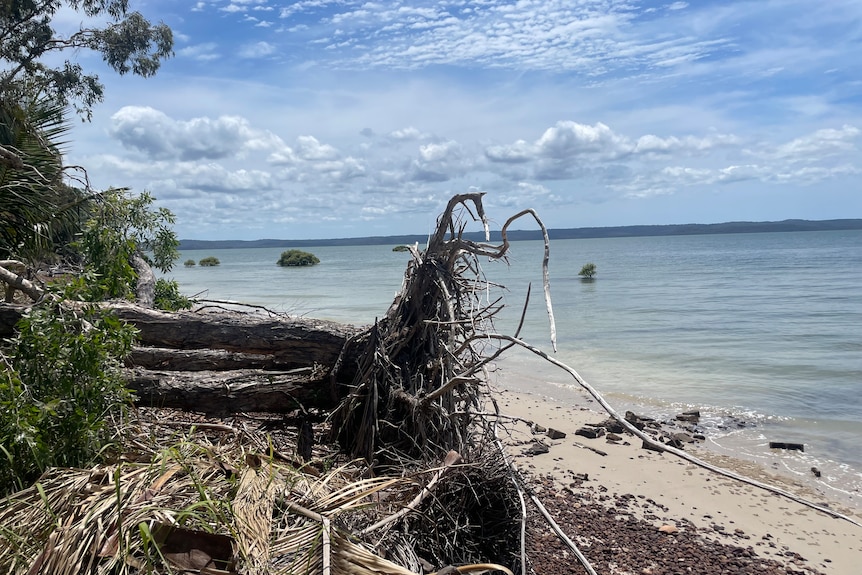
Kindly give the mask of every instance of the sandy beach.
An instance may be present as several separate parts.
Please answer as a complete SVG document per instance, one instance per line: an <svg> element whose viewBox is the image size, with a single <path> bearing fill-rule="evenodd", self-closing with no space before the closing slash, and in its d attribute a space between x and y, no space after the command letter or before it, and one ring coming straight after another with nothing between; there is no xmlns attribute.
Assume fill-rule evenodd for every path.
<svg viewBox="0 0 862 575"><path fill-rule="evenodd" d="M541 395L503 390L498 392L500 412L516 420L504 420L506 441L517 467L531 478L543 502L549 502L562 517L583 507L602 522L569 518L569 528L580 532L567 533L585 553L598 573L630 573L656 575L663 573L821 573L831 575L858 575L862 569L862 528L846 520L833 517L782 496L718 475L668 453L643 449L641 439L622 432L618 441L609 441L606 435L592 439L576 434L580 428L606 420L608 414L585 407L563 405ZM758 465L710 453L707 449L686 443L685 450L714 464L777 487L844 514L858 523L862 522L862 509L827 500L804 484L776 476ZM638 530L646 531L653 551L636 565L619 566L626 549L615 555L599 548L607 545L608 531L624 520L639 525ZM682 536L700 550L710 546L715 565L708 566L705 559L692 566L684 555L666 560L656 547L681 547ZM565 432L565 438L551 439L543 428ZM549 448L546 453L530 453L537 440ZM570 573L582 572L579 566L572 564ZM545 566L544 572L554 572L553 566Z"/></svg>

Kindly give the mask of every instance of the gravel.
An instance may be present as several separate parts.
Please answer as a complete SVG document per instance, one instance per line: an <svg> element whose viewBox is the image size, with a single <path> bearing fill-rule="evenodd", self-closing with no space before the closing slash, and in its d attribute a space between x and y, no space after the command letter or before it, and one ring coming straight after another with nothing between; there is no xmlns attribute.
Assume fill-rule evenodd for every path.
<svg viewBox="0 0 862 575"><path fill-rule="evenodd" d="M640 499L630 494L609 494L606 489L588 488L562 493L556 490L552 480L535 479L542 503L562 529L577 545L599 575L825 575L807 563L805 558L788 549L778 547L768 534L756 542L740 530L727 530L716 524L699 529L687 520L675 521L664 516L664 507L650 500ZM573 553L559 539L534 505L528 511L527 552L529 571L540 575L574 574L587 573ZM637 516L651 518L655 520L642 519Z"/></svg>

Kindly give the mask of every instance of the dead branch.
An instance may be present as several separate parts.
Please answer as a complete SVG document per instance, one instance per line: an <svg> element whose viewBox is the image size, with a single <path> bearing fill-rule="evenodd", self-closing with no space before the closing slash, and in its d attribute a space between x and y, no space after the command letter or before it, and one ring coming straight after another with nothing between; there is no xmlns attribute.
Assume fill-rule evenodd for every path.
<svg viewBox="0 0 862 575"><path fill-rule="evenodd" d="M44 296L44 290L32 282L24 278L22 274L26 268L23 263L13 260L2 260L0 263L0 282L7 284L6 299L7 303L11 302L11 293L16 289L21 291L27 295L32 301L37 302ZM9 268L15 269L19 270L18 273L12 272Z"/></svg>

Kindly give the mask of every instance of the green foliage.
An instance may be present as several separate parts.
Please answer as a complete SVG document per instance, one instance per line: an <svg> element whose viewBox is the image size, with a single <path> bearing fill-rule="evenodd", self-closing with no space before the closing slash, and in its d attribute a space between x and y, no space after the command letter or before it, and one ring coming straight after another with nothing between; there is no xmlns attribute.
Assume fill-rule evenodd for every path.
<svg viewBox="0 0 862 575"><path fill-rule="evenodd" d="M86 197L84 193L63 183L62 155L70 125L63 108L43 98L15 102L0 98L0 223L0 259L13 258L35 263L44 260L51 260L55 246L69 242L79 222L80 206Z"/></svg>
<svg viewBox="0 0 862 575"><path fill-rule="evenodd" d="M595 275L596 271L596 265L593 263L588 263L583 265L578 275L590 279Z"/></svg>
<svg viewBox="0 0 862 575"><path fill-rule="evenodd" d="M94 307L74 310L55 305L37 308L18 323L18 334L8 349L9 355L0 354L5 369L0 377L0 476L0 492L6 493L29 484L51 466L86 467L96 461L110 443L111 431L105 422L123 418L131 399L121 375L121 360L128 354L135 339L136 330L114 317L105 314Z"/></svg>
<svg viewBox="0 0 862 575"><path fill-rule="evenodd" d="M131 73L144 77L152 76L159 69L162 60L173 56L173 38L171 29L163 23L152 25L139 12L128 12L129 0L42 0L38 2L18 0L0 2L0 83L0 100L19 101L25 93L42 93L59 105L73 105L86 119L90 118L93 105L103 100L104 88L95 74L86 74L81 65L63 59L61 54L88 49L99 53L107 65L119 74ZM62 10L66 19L107 23L101 27L82 27L71 35L58 33L53 27L52 20ZM81 16L75 16L72 11L81 12Z"/></svg>
<svg viewBox="0 0 862 575"><path fill-rule="evenodd" d="M320 260L314 255L310 253L295 249L291 249L282 253L277 263L280 266L308 266L320 263Z"/></svg>
<svg viewBox="0 0 862 575"><path fill-rule="evenodd" d="M399 245L392 248L393 253L394 252L406 252L410 250L409 246L403 245Z"/></svg>
<svg viewBox="0 0 862 575"><path fill-rule="evenodd" d="M209 267L221 265L219 259L213 256L209 256L204 258L199 261L199 266Z"/></svg>
<svg viewBox="0 0 862 575"><path fill-rule="evenodd" d="M188 309L192 307L192 300L184 296L180 293L178 283L174 280L168 280L160 278L156 281L154 293L154 304L157 309L169 311L176 311L184 309Z"/></svg>
<svg viewBox="0 0 862 575"><path fill-rule="evenodd" d="M147 262L163 272L169 271L178 256L177 247L179 243L171 227L174 222L174 215L166 208L152 209L154 199L147 191L137 196L129 195L126 189L109 189L100 196L98 202L91 202L91 211L78 246L84 258L85 269L91 272L92 281L88 282L85 290L79 297L93 301L114 298L128 298L133 294L137 276L131 264L131 258L147 250L152 253Z"/></svg>
<svg viewBox="0 0 862 575"><path fill-rule="evenodd" d="M187 267L192 267L196 265L196 262L192 259L188 259L184 262L184 266Z"/></svg>

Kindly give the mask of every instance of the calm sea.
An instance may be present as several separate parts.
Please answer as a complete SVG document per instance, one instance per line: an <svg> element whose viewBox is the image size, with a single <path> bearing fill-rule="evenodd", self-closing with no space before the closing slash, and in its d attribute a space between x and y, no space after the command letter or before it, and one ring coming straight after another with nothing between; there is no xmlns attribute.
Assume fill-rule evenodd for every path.
<svg viewBox="0 0 862 575"><path fill-rule="evenodd" d="M550 274L559 350L554 357L574 368L621 410L630 409L668 419L683 409L700 409L711 446L813 482L812 465L824 472L815 485L826 495L859 504L862 499L862 231L808 232L563 240L551 242ZM276 265L281 248L185 251L171 274L186 295L262 305L277 311L362 325L383 315L400 287L408 255L390 250L393 246L308 247L322 262L310 268L282 268ZM482 262L487 280L504 286L505 309L496 322L496 331L510 334L521 315L528 283L534 284L522 338L550 352L547 317L541 295L542 242L513 242L507 262ZM568 375L522 350L508 355L498 363L497 378L507 387L582 403L585 398ZM804 443L805 453L769 450L769 440ZM219 257L219 267L183 267L183 260ZM584 281L576 274L586 262L596 263L597 273L593 281Z"/></svg>

